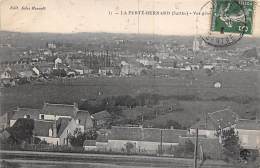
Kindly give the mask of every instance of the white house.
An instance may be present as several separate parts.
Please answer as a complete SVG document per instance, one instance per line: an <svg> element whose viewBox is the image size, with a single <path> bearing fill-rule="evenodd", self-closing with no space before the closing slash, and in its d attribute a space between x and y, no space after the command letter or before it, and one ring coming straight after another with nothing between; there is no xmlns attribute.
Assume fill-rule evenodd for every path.
<svg viewBox="0 0 260 168"><path fill-rule="evenodd" d="M245 149L255 149L260 151L260 121L256 120L240 119L236 125L236 129L238 132L239 137L241 144L241 146Z"/></svg>

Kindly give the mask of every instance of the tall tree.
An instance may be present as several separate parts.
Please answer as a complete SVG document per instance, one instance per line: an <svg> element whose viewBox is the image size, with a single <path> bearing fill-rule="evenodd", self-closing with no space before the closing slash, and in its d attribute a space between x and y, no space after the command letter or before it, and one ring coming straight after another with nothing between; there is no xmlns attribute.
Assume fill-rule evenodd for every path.
<svg viewBox="0 0 260 168"><path fill-rule="evenodd" d="M240 155L240 151L241 147L240 146L238 132L236 132L234 128L230 128L232 129L217 131L217 135L220 139L221 137L221 141L224 148L224 154L228 156L232 156L233 159L239 159Z"/></svg>

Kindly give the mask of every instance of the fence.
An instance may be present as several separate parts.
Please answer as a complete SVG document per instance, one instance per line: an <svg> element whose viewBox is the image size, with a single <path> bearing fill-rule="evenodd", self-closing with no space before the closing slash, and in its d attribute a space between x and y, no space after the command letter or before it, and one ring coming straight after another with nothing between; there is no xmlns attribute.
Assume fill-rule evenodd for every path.
<svg viewBox="0 0 260 168"><path fill-rule="evenodd" d="M1 150L15 150L30 151L47 152L82 152L84 151L83 147L72 147L74 148L67 146L56 145L42 144L26 144L18 145L2 144L0 147Z"/></svg>

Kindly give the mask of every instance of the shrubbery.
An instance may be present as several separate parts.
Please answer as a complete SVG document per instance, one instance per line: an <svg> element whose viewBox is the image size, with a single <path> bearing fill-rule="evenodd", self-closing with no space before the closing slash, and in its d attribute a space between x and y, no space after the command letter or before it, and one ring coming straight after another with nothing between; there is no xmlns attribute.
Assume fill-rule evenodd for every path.
<svg viewBox="0 0 260 168"><path fill-rule="evenodd" d="M92 130L92 129L85 132L81 132L81 130L77 128L74 132L73 135L69 134L68 137L70 144L74 147L83 147L84 141L87 140L96 140L97 136L97 132L94 130Z"/></svg>

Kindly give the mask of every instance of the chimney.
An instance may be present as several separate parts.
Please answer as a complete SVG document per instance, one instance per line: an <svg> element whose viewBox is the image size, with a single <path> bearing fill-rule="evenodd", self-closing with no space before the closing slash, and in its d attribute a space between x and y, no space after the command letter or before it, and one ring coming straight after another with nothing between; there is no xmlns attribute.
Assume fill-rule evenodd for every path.
<svg viewBox="0 0 260 168"><path fill-rule="evenodd" d="M53 134L52 132L53 135L51 136L56 137L57 137L57 128L56 123L57 122L53 123Z"/></svg>

